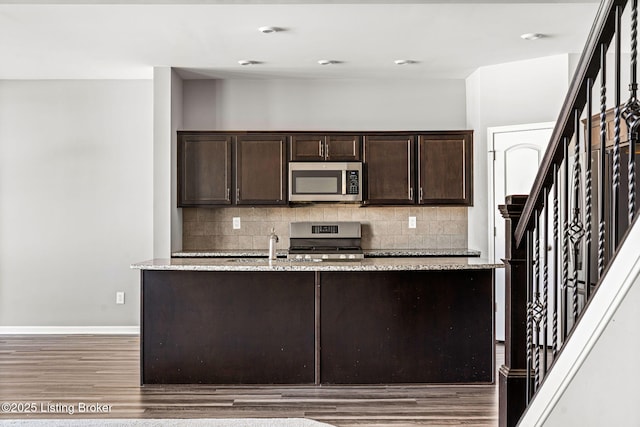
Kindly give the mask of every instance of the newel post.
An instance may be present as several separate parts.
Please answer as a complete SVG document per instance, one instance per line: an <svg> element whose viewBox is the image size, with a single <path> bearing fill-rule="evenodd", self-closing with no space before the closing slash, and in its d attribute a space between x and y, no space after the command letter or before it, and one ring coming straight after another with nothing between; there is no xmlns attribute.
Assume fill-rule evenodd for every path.
<svg viewBox="0 0 640 427"><path fill-rule="evenodd" d="M515 195L506 197L504 205L500 205L499 209L505 220L505 301L505 361L499 371L499 427L515 427L526 407L526 378L527 370L526 350L527 288L527 280L526 243L522 243L520 247L516 247L515 240L515 230L527 199L527 195Z"/></svg>

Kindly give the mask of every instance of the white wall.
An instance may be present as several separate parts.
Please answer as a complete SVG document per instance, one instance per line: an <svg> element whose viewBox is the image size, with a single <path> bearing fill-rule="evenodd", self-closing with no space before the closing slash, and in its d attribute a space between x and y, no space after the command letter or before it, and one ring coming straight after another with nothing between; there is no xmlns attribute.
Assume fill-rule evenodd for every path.
<svg viewBox="0 0 640 427"><path fill-rule="evenodd" d="M170 67L154 67L153 90L153 217L153 258L167 258L171 256L172 242L172 224L178 221L178 217L172 209L172 188L171 165L173 161L171 143L173 139L171 126L172 100L172 71Z"/></svg>
<svg viewBox="0 0 640 427"><path fill-rule="evenodd" d="M487 204L489 188L488 181L488 163L487 128L498 126L556 121L561 107L568 90L570 67L568 55L553 56L490 66L480 68L466 79L467 127L474 130L474 206L469 209L469 248L480 249L484 255L488 253L488 233L487 229L489 208Z"/></svg>
<svg viewBox="0 0 640 427"><path fill-rule="evenodd" d="M148 81L53 80L49 81L0 81L0 329L15 326L134 326L139 324L139 271L129 269L130 263L152 257L152 83ZM126 305L115 305L116 290L126 291Z"/></svg>
<svg viewBox="0 0 640 427"><path fill-rule="evenodd" d="M183 125L183 111L182 113L183 100L182 96L183 92L183 81L173 69L171 75L171 130L170 134L171 138L170 159L171 163L170 167L171 209L171 252L182 250L182 209L177 207L177 130L181 129Z"/></svg>
<svg viewBox="0 0 640 427"><path fill-rule="evenodd" d="M230 79L226 80L185 80L183 96L183 129L196 130L431 130L466 129L465 80L384 80L304 79L270 80Z"/></svg>

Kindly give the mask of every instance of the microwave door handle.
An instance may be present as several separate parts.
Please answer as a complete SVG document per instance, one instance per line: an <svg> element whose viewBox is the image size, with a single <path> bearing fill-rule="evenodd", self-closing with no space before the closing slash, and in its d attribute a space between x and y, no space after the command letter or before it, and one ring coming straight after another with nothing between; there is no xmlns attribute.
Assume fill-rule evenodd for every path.
<svg viewBox="0 0 640 427"><path fill-rule="evenodd" d="M346 173L347 171L343 169L341 172L342 172L342 195L346 195L347 194L346 189Z"/></svg>

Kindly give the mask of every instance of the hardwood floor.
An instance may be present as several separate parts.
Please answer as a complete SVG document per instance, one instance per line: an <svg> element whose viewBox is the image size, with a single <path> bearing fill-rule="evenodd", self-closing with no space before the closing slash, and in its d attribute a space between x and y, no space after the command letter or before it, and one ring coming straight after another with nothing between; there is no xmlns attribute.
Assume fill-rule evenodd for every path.
<svg viewBox="0 0 640 427"><path fill-rule="evenodd" d="M222 386L199 385L139 386L139 338L135 336L69 335L31 336L0 336L0 401L19 404L35 403L36 413L0 413L0 419L31 418L257 418L302 417L341 426L395 426L439 425L444 426L497 426L497 385L464 385L342 386ZM80 403L110 405L110 411L105 413L77 413ZM498 366L503 363L504 346L497 345L496 356ZM69 414L68 408L74 409L75 414Z"/></svg>

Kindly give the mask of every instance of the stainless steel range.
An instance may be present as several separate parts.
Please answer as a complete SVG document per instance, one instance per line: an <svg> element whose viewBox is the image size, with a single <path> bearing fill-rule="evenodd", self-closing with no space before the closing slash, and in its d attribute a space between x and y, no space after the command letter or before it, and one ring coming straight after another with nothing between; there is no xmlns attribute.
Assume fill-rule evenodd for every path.
<svg viewBox="0 0 640 427"><path fill-rule="evenodd" d="M359 260L364 258L361 242L361 224L357 222L291 222L290 227L290 244L288 258L300 260Z"/></svg>

